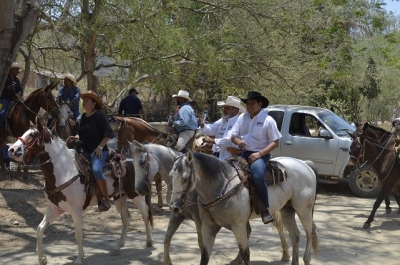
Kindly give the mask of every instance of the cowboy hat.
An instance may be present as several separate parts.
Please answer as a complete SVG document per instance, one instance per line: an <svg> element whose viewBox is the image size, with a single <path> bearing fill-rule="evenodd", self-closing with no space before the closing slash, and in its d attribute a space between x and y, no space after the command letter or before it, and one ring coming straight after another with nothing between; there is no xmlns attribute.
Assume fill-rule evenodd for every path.
<svg viewBox="0 0 400 265"><path fill-rule="evenodd" d="M186 99L190 102L193 100L189 97L189 92L188 92L184 90L179 90L178 94L176 94L172 95L173 98L178 97Z"/></svg>
<svg viewBox="0 0 400 265"><path fill-rule="evenodd" d="M81 93L80 96L82 99L86 97L88 97L92 99L92 100L96 102L95 108L98 110L100 110L101 109L103 104L99 96L93 91L90 90L86 93Z"/></svg>
<svg viewBox="0 0 400 265"><path fill-rule="evenodd" d="M128 93L129 95L133 93L139 94L139 92L134 88L130 88L132 89L129 89Z"/></svg>
<svg viewBox="0 0 400 265"><path fill-rule="evenodd" d="M73 82L76 86L77 82L73 75L71 74L64 74L64 78L66 78Z"/></svg>
<svg viewBox="0 0 400 265"><path fill-rule="evenodd" d="M21 65L16 62L13 62L11 67L10 68L10 69L17 68L21 70L25 69L21 66Z"/></svg>
<svg viewBox="0 0 400 265"><path fill-rule="evenodd" d="M246 99L241 98L241 101L245 103L246 105L247 100L251 99L255 99L262 102L262 108L264 108L268 107L269 103L269 101L266 97L262 96L259 92L253 91L249 91Z"/></svg>
<svg viewBox="0 0 400 265"><path fill-rule="evenodd" d="M232 96L228 96L226 100L226 102L221 101L217 102L217 105L220 106L231 106L239 109L240 112L246 112L246 110L240 103L240 99L236 97Z"/></svg>

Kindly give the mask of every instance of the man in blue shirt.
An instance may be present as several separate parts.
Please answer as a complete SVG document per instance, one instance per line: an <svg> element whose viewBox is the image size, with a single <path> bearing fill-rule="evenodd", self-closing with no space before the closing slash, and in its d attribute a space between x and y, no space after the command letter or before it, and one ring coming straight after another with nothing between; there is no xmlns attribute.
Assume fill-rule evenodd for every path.
<svg viewBox="0 0 400 265"><path fill-rule="evenodd" d="M195 134L195 132L198 127L198 121L195 113L193 109L190 104L191 100L188 91L180 90L177 95L172 96L175 100L178 107L175 113L174 119L173 121L169 121L168 125L169 127L173 126L178 133L178 138L175 150L185 153L187 151L185 147L189 141Z"/></svg>
<svg viewBox="0 0 400 265"><path fill-rule="evenodd" d="M140 117L144 120L144 110L142 104L140 100L137 96L138 92L135 88L131 88L128 93L128 96L121 100L119 107L118 113L123 115L126 116Z"/></svg>
<svg viewBox="0 0 400 265"><path fill-rule="evenodd" d="M8 108L10 103L14 98L16 96L20 97L22 100L23 91L20 82L21 81L17 78L17 74L18 76L20 70L23 70L22 66L15 62L14 62L11 67L8 75L3 89L0 98L0 128L4 128L6 121L6 116Z"/></svg>
<svg viewBox="0 0 400 265"><path fill-rule="evenodd" d="M72 105L70 106L71 110L73 113L74 120L78 122L80 114L79 111L80 93L80 89L75 85L77 85L77 81L76 80L72 74L65 74L64 77L64 86L60 89L58 94L56 98L57 102L63 101L64 102L68 102L74 101Z"/></svg>

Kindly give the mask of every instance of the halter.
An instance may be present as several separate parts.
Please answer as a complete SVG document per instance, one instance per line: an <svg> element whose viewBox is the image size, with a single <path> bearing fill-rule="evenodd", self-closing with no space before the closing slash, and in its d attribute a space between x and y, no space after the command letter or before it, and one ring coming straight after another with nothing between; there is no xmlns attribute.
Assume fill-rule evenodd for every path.
<svg viewBox="0 0 400 265"><path fill-rule="evenodd" d="M193 172L194 172L195 168L192 164L190 167L191 171L191 173L188 180L188 183L187 188L181 191L172 191L172 194L182 194L182 195L181 199L185 206L186 204L187 195L194 189L194 188L196 184L196 179ZM176 156L175 161L176 161L186 155L182 155L177 157Z"/></svg>

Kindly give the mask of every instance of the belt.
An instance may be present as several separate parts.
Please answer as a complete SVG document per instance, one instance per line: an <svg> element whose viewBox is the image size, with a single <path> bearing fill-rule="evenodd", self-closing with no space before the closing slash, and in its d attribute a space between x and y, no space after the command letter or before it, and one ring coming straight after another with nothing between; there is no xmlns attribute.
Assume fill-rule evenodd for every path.
<svg viewBox="0 0 400 265"><path fill-rule="evenodd" d="M191 130L189 131L195 131L195 129L184 129L178 132L179 133L185 131Z"/></svg>

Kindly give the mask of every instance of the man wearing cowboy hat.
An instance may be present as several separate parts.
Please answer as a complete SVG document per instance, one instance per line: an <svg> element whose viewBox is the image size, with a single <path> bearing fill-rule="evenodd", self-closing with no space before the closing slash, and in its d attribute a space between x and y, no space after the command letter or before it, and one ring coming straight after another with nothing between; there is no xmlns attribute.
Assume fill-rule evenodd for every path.
<svg viewBox="0 0 400 265"><path fill-rule="evenodd" d="M137 96L138 92L135 88L131 88L128 93L128 96L121 100L119 107L118 113L127 116L141 117L142 119L146 118L143 116L145 115L144 110L142 104L140 100Z"/></svg>
<svg viewBox="0 0 400 265"><path fill-rule="evenodd" d="M199 122L202 133L207 135L203 140L203 142L213 144L213 154L217 156L220 160L224 160L230 157L231 155L226 148L229 147L237 147L231 140L231 130L236 122L239 116L239 112L243 113L247 110L240 104L240 99L236 97L232 96L228 96L225 102L219 101L216 105L223 107L223 118L220 119L212 124L204 124L200 118ZM215 136L215 138L209 137L211 136Z"/></svg>
<svg viewBox="0 0 400 265"><path fill-rule="evenodd" d="M72 105L70 105L71 110L73 113L74 120L77 121L79 116L80 116L79 110L80 94L80 89L75 85L77 85L77 81L76 80L72 74L65 74L64 77L64 86L60 89L58 94L56 98L57 102L61 103L62 102L72 103Z"/></svg>
<svg viewBox="0 0 400 265"><path fill-rule="evenodd" d="M261 110L267 107L269 103L268 99L263 96L258 92L254 91L249 91L246 99L240 99L246 104L247 112L239 116L237 121L231 131L232 136L231 138L232 142L238 145L239 149L243 151L242 155L248 161L257 193L261 199L264 207L260 207L262 221L266 224L273 221L273 217L269 211L268 191L266 182L264 180L264 173L267 164L271 156L270 153L279 146L279 140L282 136L277 127L275 120L265 112Z"/></svg>
<svg viewBox="0 0 400 265"><path fill-rule="evenodd" d="M173 126L178 133L178 138L176 146L176 150L180 152L185 152L187 151L185 147L189 140L193 137L198 126L197 118L195 113L193 109L190 104L191 100L187 91L183 90L179 90L178 94L172 96L175 100L178 106L174 118L174 120L169 122L168 125L169 127Z"/></svg>
<svg viewBox="0 0 400 265"><path fill-rule="evenodd" d="M17 77L17 74L18 76L20 70L23 70L23 67L16 62L14 62L11 67L8 75L2 92L0 98L0 127L2 128L5 126L7 110L10 103L14 98L16 96L18 96L22 101L23 91L23 90L21 86L20 81Z"/></svg>

